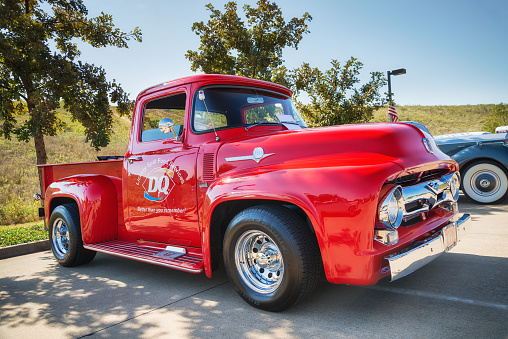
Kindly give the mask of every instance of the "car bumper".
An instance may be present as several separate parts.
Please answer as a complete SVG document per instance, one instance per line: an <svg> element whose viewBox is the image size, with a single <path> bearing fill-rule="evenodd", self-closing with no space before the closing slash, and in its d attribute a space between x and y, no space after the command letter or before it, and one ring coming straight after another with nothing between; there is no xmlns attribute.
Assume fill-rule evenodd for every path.
<svg viewBox="0 0 508 339"><path fill-rule="evenodd" d="M458 220L451 222L440 231L432 236L416 244L390 255L385 258L389 261L389 265L391 273L391 281L397 280L411 273L427 264L438 257L441 254L448 251L457 244L466 232L466 228L470 221L470 214L463 214Z"/></svg>

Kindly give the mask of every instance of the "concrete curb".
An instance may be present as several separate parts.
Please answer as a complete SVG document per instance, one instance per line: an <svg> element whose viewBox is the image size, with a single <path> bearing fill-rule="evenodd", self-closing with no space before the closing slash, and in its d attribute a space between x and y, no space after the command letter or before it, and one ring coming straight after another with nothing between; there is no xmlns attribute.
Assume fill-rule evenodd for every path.
<svg viewBox="0 0 508 339"><path fill-rule="evenodd" d="M34 242L21 244L10 246L0 248L0 259L4 259L17 256L48 250L50 249L50 245L49 240L42 240Z"/></svg>

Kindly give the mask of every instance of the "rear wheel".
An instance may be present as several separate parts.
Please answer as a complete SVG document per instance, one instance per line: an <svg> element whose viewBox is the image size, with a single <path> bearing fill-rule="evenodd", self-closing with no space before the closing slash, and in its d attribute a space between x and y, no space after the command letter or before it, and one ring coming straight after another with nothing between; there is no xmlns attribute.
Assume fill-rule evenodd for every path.
<svg viewBox="0 0 508 339"><path fill-rule="evenodd" d="M49 235L52 251L57 261L60 265L68 267L75 266L87 263L94 259L96 252L83 248L79 215L79 210L76 204L64 204L56 207L53 211L50 218Z"/></svg>
<svg viewBox="0 0 508 339"><path fill-rule="evenodd" d="M466 168L463 173L462 185L464 194L472 200L481 204L494 204L503 201L508 195L508 174L506 170L501 167L496 163L492 161L475 162Z"/></svg>
<svg viewBox="0 0 508 339"><path fill-rule="evenodd" d="M246 209L233 218L226 231L224 242L224 262L229 277L238 293L246 302L255 307L270 311L281 311L293 305L312 292L319 280L322 267L318 245L315 237L305 223L294 213L286 208L274 206L258 206Z"/></svg>

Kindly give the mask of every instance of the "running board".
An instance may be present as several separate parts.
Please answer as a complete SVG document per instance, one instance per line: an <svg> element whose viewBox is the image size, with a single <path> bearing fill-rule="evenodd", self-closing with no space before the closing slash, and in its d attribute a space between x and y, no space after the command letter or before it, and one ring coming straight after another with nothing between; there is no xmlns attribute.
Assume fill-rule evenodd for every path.
<svg viewBox="0 0 508 339"><path fill-rule="evenodd" d="M82 245L86 249L144 262L170 268L193 273L203 273L203 258L200 256L189 254L184 254L185 252L174 255L167 256L168 251L157 249L142 247L138 246L136 243L117 240L107 241L107 242L87 244Z"/></svg>

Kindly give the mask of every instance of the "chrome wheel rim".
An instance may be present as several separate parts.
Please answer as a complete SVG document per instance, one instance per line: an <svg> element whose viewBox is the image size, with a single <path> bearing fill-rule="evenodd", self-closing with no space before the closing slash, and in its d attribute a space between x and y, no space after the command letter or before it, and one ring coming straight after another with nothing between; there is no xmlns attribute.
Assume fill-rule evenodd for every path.
<svg viewBox="0 0 508 339"><path fill-rule="evenodd" d="M53 225L52 240L53 249L55 254L59 259L63 259L67 255L69 248L69 235L68 228L65 222L62 218L59 218L54 221Z"/></svg>
<svg viewBox="0 0 508 339"><path fill-rule="evenodd" d="M470 181L471 187L474 193L480 196L489 196L494 195L498 193L501 187L501 180L498 175L494 172L487 169L483 169L473 174Z"/></svg>
<svg viewBox="0 0 508 339"><path fill-rule="evenodd" d="M235 250L235 262L237 270L243 282L256 292L266 294L274 292L280 285L284 277L284 262L281 252L275 243L266 233L256 230L251 230L243 233L236 243Z"/></svg>

